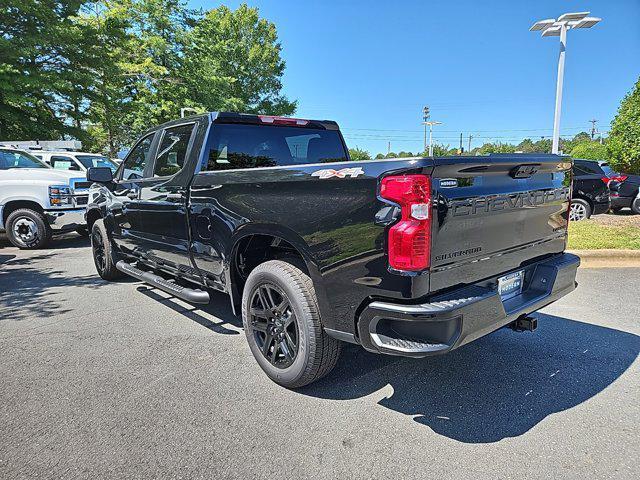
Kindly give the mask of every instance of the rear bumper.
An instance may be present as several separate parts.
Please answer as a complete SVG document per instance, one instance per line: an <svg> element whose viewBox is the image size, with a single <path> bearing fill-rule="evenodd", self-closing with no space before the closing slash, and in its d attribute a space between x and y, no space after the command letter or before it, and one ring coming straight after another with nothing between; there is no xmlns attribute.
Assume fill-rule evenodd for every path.
<svg viewBox="0 0 640 480"><path fill-rule="evenodd" d="M81 227L86 226L86 220L85 215L86 211L85 207L80 209L54 210L46 210L45 215L52 230L56 233L71 231Z"/></svg>
<svg viewBox="0 0 640 480"><path fill-rule="evenodd" d="M533 313L574 290L576 286L575 277L580 261L579 257L565 253L525 267L525 278L522 294L503 301L497 291L497 277L481 283L464 287L449 293L432 298L428 303L411 305L374 301L365 308L359 318L358 325L359 341L366 350L387 354L416 357L445 353L494 331L514 321L521 316Z"/></svg>
<svg viewBox="0 0 640 480"><path fill-rule="evenodd" d="M634 198L632 197L611 196L611 208L618 208L631 207L632 202Z"/></svg>

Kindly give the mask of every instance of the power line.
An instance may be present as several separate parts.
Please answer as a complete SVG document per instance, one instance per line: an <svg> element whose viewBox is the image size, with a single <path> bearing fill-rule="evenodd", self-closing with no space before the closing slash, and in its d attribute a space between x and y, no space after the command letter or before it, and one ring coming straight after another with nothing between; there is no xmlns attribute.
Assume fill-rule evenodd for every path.
<svg viewBox="0 0 640 480"><path fill-rule="evenodd" d="M342 127L341 130L363 131L384 132L418 133L422 133L422 130L394 129L358 128ZM551 132L553 128L538 128L534 129L505 129L483 130L472 130L480 133L499 132L534 132L538 131ZM567 131L584 131L585 127L564 127L560 130ZM459 132L459 130L439 130L440 132L453 133Z"/></svg>

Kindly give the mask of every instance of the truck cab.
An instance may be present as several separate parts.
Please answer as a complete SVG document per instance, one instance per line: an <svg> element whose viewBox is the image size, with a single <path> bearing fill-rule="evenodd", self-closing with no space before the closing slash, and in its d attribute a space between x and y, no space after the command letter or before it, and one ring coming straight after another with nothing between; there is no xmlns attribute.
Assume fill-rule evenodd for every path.
<svg viewBox="0 0 640 480"><path fill-rule="evenodd" d="M55 170L26 151L16 149L0 147L0 231L5 231L9 240L14 246L23 249L43 248L48 243L52 235L74 231L86 236L85 210L88 199L88 189L90 185L83 173L75 171Z"/></svg>

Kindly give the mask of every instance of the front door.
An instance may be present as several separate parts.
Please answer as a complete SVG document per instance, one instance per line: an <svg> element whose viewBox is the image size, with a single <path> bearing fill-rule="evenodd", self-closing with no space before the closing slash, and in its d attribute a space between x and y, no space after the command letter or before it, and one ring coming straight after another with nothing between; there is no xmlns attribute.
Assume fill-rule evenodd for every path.
<svg viewBox="0 0 640 480"><path fill-rule="evenodd" d="M113 238L117 245L125 252L138 256L144 254L146 248L143 241L144 227L138 206L141 188L148 179L151 171L151 164L152 148L155 144L156 133L150 133L137 142L125 158L116 175L115 187L111 193L113 195L111 211L114 223Z"/></svg>

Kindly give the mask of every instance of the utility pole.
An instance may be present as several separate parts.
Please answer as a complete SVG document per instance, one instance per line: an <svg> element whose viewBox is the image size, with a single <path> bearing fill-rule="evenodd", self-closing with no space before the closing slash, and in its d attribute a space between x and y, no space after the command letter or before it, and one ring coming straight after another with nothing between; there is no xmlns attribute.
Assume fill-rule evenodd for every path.
<svg viewBox="0 0 640 480"><path fill-rule="evenodd" d="M468 152L471 152L471 141L473 137L473 135L469 134L468 141Z"/></svg>
<svg viewBox="0 0 640 480"><path fill-rule="evenodd" d="M387 156L389 155L391 148L391 142L389 141L388 140Z"/></svg>
<svg viewBox="0 0 640 480"><path fill-rule="evenodd" d="M460 136L460 143L459 150L460 148L460 153L461 155L464 151L463 144L463 135L461 131Z"/></svg>
<svg viewBox="0 0 640 480"><path fill-rule="evenodd" d="M424 146L423 151L427 151L427 121L429 120L430 116L430 110L428 106L424 106L423 109L423 113L424 135Z"/></svg>
<svg viewBox="0 0 640 480"><path fill-rule="evenodd" d="M591 140L594 140L595 134L598 133L596 127L596 123L599 121L595 119L593 119L589 121L592 125L591 132Z"/></svg>

